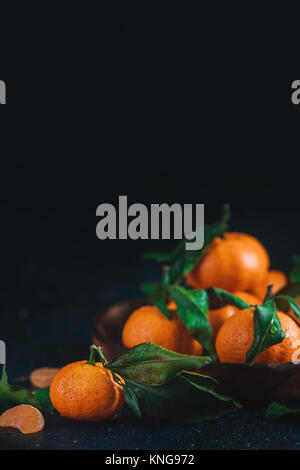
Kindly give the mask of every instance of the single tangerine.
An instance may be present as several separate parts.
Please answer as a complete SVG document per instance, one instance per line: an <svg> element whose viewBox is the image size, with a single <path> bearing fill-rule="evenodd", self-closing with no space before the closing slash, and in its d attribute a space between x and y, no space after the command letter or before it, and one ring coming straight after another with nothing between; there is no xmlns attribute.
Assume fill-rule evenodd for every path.
<svg viewBox="0 0 300 470"><path fill-rule="evenodd" d="M226 306L216 309L209 310L209 318L214 334L216 335L223 324L226 321L232 316L239 311L238 307L231 305L226 305ZM250 293L241 291L236 291L232 294L245 302L249 305L257 305L262 304L258 297Z"/></svg>
<svg viewBox="0 0 300 470"><path fill-rule="evenodd" d="M204 252L203 256L195 267L186 276L190 285L198 289L204 289L212 286L226 290L230 292L237 291L247 291L252 292L255 285L264 282L269 266L269 257L265 248L257 239L250 235L234 232L226 232L223 237L216 237Z"/></svg>
<svg viewBox="0 0 300 470"><path fill-rule="evenodd" d="M254 308L240 310L224 323L217 334L216 343L216 352L221 362L238 363L244 363L246 360L246 355L253 342L254 336L254 327L253 318ZM294 353L299 347L300 333L300 329L294 320L286 314L279 311L277 313L282 329L286 336L281 343L272 346L260 354L255 361L256 363L279 364L291 362Z"/></svg>
<svg viewBox="0 0 300 470"><path fill-rule="evenodd" d="M5 411L0 417L0 427L16 428L24 434L28 434L35 433L41 431L44 427L44 419L41 411L34 407L30 405L19 405Z"/></svg>
<svg viewBox="0 0 300 470"><path fill-rule="evenodd" d="M131 313L123 328L122 335L122 339L124 346L130 348L144 342L152 342L170 350L176 351L180 341L180 332L178 328L178 322L176 319L175 314L171 311L172 318L170 320L164 315L160 311L156 306L149 305L141 307Z"/></svg>
<svg viewBox="0 0 300 470"><path fill-rule="evenodd" d="M151 342L170 350L186 354L201 355L203 348L201 344L192 337L187 327L182 322L177 314L175 302L171 301L168 305L171 317L171 320L162 314L156 306L144 306L134 311L130 316L123 327L122 336L122 340L125 347L131 348L139 344L146 342Z"/></svg>
<svg viewBox="0 0 300 470"><path fill-rule="evenodd" d="M77 420L88 421L101 421L112 417L119 412L124 403L124 395L122 386L115 381L110 371L104 367L100 362L92 364L86 361L79 361L67 365L61 369L54 378L50 386L50 398L52 403L56 410L66 417Z"/></svg>

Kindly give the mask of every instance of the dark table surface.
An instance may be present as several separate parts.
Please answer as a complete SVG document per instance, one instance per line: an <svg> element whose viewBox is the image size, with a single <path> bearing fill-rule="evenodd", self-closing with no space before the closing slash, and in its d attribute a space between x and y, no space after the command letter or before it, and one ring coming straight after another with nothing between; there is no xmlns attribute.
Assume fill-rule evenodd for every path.
<svg viewBox="0 0 300 470"><path fill-rule="evenodd" d="M215 421L190 424L159 422L152 420L140 420L125 406L118 418L101 423L85 423L72 421L55 414L45 415L46 424L44 430L36 434L25 436L18 432L8 432L4 428L0 431L0 449L103 449L107 450L160 449L269 449L300 449L300 420L296 417L274 421L265 419L265 409L247 409L227 415ZM86 305L86 309L78 302L53 308L47 313L21 308L16 318L7 311L4 317L1 336L7 343L7 368L9 379L15 379L28 375L32 369L42 366L60 366L72 361L87 357L90 340L90 323L96 309L96 305ZM107 304L126 298L133 297L139 292L135 286L116 285L114 291L102 284L100 305Z"/></svg>
<svg viewBox="0 0 300 470"><path fill-rule="evenodd" d="M140 449L161 450L232 449L300 449L300 422L295 421L273 422L265 420L263 411L242 411L238 413L228 415L216 421L205 422L196 424L174 424L151 421L138 420L125 408L118 418L107 422L99 423L83 423L68 420L57 415L47 416L44 430L36 434L24 436L18 433L11 434L0 433L0 449L41 449L114 450L131 450Z"/></svg>

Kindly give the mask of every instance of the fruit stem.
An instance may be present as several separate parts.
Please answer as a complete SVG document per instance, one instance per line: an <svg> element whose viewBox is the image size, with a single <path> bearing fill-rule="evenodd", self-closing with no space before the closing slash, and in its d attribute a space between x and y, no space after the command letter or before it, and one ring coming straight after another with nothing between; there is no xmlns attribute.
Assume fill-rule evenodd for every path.
<svg viewBox="0 0 300 470"><path fill-rule="evenodd" d="M223 229L223 230L220 236L223 240L225 238L224 235L228 228L228 221L229 221L231 216L230 205L228 204L224 204L223 209L223 215L222 215L220 223Z"/></svg>
<svg viewBox="0 0 300 470"><path fill-rule="evenodd" d="M90 353L89 360L86 362L91 365L95 365L95 351L91 345L90 348Z"/></svg>
<svg viewBox="0 0 300 470"><path fill-rule="evenodd" d="M100 347L96 348L98 352L100 360L103 364L104 365L108 364L108 362L105 357L103 353L103 351L102 347L98 346Z"/></svg>
<svg viewBox="0 0 300 470"><path fill-rule="evenodd" d="M231 216L230 206L227 202L227 204L224 204L223 209L223 214L221 218L221 223L226 226Z"/></svg>
<svg viewBox="0 0 300 470"><path fill-rule="evenodd" d="M100 346L98 346L98 347L94 344L90 346L90 349L91 351L89 363L92 363L94 366L95 364L95 360L94 356L97 352L98 353L100 361L103 365L103 366L108 368L110 370L107 366L109 364L103 353L103 348ZM122 386L124 385L118 376L112 371L111 372L114 379L118 384ZM93 362L90 362L91 359L91 357Z"/></svg>
<svg viewBox="0 0 300 470"><path fill-rule="evenodd" d="M266 303L266 302L273 299L273 285L271 284L267 286L267 293L264 299L264 302L262 303Z"/></svg>
<svg viewBox="0 0 300 470"><path fill-rule="evenodd" d="M98 353L99 357L101 363L105 366L108 362L105 357L103 353L102 347L100 346L98 346L98 347L94 344L90 346L90 352L91 350L90 357L88 363L95 365L95 354Z"/></svg>

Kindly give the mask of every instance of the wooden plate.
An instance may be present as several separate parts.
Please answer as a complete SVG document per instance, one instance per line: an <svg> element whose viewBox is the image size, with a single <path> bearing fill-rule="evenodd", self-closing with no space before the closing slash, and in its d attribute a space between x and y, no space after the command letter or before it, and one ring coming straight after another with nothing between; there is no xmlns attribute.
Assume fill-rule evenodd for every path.
<svg viewBox="0 0 300 470"><path fill-rule="evenodd" d="M283 403L287 403L300 402L300 365L295 365L291 363L276 366L264 364L249 366L242 364L236 364L214 362L205 366L201 369L201 373L209 375L217 379L218 383L217 390L221 393L231 396L242 403L250 405L270 403L276 401ZM102 346L106 357L109 361L127 350L122 344L121 335L123 326L126 320L132 311L144 305L148 304L147 300L141 298L131 301L126 301L118 303L99 313L94 317L91 329L92 341L96 344Z"/></svg>

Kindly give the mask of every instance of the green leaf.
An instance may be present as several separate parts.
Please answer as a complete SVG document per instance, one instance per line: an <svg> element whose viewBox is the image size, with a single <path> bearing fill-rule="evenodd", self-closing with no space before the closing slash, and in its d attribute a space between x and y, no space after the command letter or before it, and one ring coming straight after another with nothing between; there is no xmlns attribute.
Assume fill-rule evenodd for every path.
<svg viewBox="0 0 300 470"><path fill-rule="evenodd" d="M289 277L292 282L293 283L300 282L300 256L298 255L294 255L292 259L293 265L292 269L289 275Z"/></svg>
<svg viewBox="0 0 300 470"><path fill-rule="evenodd" d="M277 307L274 300L269 300L263 305L256 307L253 317L254 323L254 340L246 356L246 363L253 364L257 356L265 350L270 347L281 342L285 337L284 333L277 315Z"/></svg>
<svg viewBox="0 0 300 470"><path fill-rule="evenodd" d="M300 306L299 306L294 298L284 295L279 295L274 298L274 300L279 310L284 312L288 314L295 320L298 325L300 325Z"/></svg>
<svg viewBox="0 0 300 470"><path fill-rule="evenodd" d="M149 385L156 385L166 383L173 379L175 375L184 370L189 369L199 369L210 362L210 358L206 357L187 355L174 352L166 349L153 343L142 343L132 348L127 352L110 362L105 366L113 372L118 374L127 381L129 379L137 383Z"/></svg>
<svg viewBox="0 0 300 470"><path fill-rule="evenodd" d="M159 252L151 252L147 253L144 253L142 257L145 260L152 260L158 262L169 262L171 259L171 253Z"/></svg>
<svg viewBox="0 0 300 470"><path fill-rule="evenodd" d="M158 262L162 262L169 263L175 259L182 251L184 251L186 240L184 239L179 242L179 243L175 249L171 252L167 253L168 252L151 252L143 254L143 259L148 260L152 260Z"/></svg>
<svg viewBox="0 0 300 470"><path fill-rule="evenodd" d="M200 374L195 372L191 372L183 371L180 375L186 380L198 389L207 393L208 392L216 398L221 401L228 402L234 402L237 408L241 408L241 405L230 398L232 397L225 396L216 392L216 388L218 381L212 377L206 376Z"/></svg>
<svg viewBox="0 0 300 470"><path fill-rule="evenodd" d="M178 284L182 281L184 276L185 256L186 252L184 248L181 255L180 255L176 258L169 264L169 268L170 284Z"/></svg>
<svg viewBox="0 0 300 470"><path fill-rule="evenodd" d="M138 401L138 399L136 395L133 387L129 384L125 385L123 385L123 388L125 400L128 406L133 410L136 415L141 419L142 415Z"/></svg>
<svg viewBox="0 0 300 470"><path fill-rule="evenodd" d="M2 376L0 382L0 399L5 401L20 404L26 404L31 405L39 409L42 409L42 406L37 397L33 395L33 393L26 389L20 386L14 385L10 385L7 380L6 368L3 364L2 372Z"/></svg>
<svg viewBox="0 0 300 470"><path fill-rule="evenodd" d="M268 407L266 411L266 418L271 419L276 419L289 414L296 414L300 413L300 408L290 408L277 402L272 402Z"/></svg>
<svg viewBox="0 0 300 470"><path fill-rule="evenodd" d="M50 388L49 386L40 389L34 392L33 393L33 394L38 400L43 410L49 412L54 410L54 407L51 402L49 392Z"/></svg>
<svg viewBox="0 0 300 470"><path fill-rule="evenodd" d="M141 289L146 295L151 302L152 303L157 306L157 307L166 317L170 319L171 317L170 313L167 307L166 289L165 286L159 283L155 282L145 282L141 285Z"/></svg>
<svg viewBox="0 0 300 470"><path fill-rule="evenodd" d="M168 290L172 299L176 302L178 315L183 323L185 324L194 338L201 343L204 348L215 358L213 343L213 333L211 325L208 318L208 296L206 290L188 290L179 286L169 286Z"/></svg>
<svg viewBox="0 0 300 470"><path fill-rule="evenodd" d="M209 300L209 309L216 309L221 308L229 304L238 307L239 309L243 309L250 308L250 305L249 305L241 299L224 290L217 288L211 287L206 290Z"/></svg>
<svg viewBox="0 0 300 470"><path fill-rule="evenodd" d="M144 258L167 263L169 266L169 280L170 284L177 284L182 280L183 276L193 269L193 267L197 264L204 252L207 246L212 242L215 237L220 236L227 230L227 227L230 216L230 210L228 205L225 205L223 209L223 214L221 220L214 224L204 226L204 246L199 250L186 250L185 247L186 242L191 242L192 240L183 239L178 245L174 251L170 253L148 253L144 255Z"/></svg>
<svg viewBox="0 0 300 470"><path fill-rule="evenodd" d="M184 266L183 273L186 274L191 271L194 267L199 261L203 254L205 249L216 237L221 236L227 229L228 222L230 217L230 213L229 206L225 205L224 208L224 212L220 222L214 224L208 225L204 227L204 243L203 247L199 250L185 250L184 255Z"/></svg>
<svg viewBox="0 0 300 470"><path fill-rule="evenodd" d="M203 389L202 388L204 387L205 391L207 388L213 395L217 396L216 389L216 388L218 384L218 380L213 377L201 374L198 372L192 371L188 371L184 370L186 371L182 371L179 375L186 380L187 380L193 384L197 388Z"/></svg>
<svg viewBox="0 0 300 470"><path fill-rule="evenodd" d="M232 399L221 395L215 392L214 387L214 381L209 381L208 377L184 372L177 375L172 381L162 385L154 386L139 384L129 381L131 387L134 391L139 403L142 412L147 414L155 418L168 420L174 422L178 421L185 422L197 422L216 418L226 413L237 410L241 406Z"/></svg>
<svg viewBox="0 0 300 470"><path fill-rule="evenodd" d="M207 247L213 240L215 238L222 235L227 229L228 221L230 217L230 213L229 206L225 205L223 215L220 221L214 224L204 226L204 244L202 248L198 250L186 250L185 247L186 240L180 245L180 249L177 249L176 256L173 257L170 266L170 283L176 283L180 282L181 278L193 269L203 255Z"/></svg>

